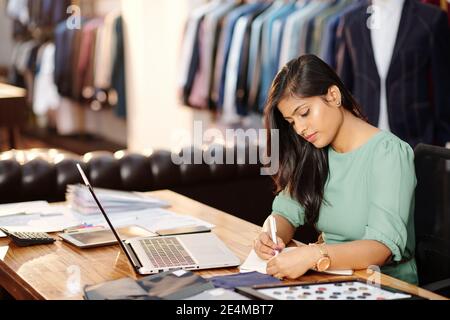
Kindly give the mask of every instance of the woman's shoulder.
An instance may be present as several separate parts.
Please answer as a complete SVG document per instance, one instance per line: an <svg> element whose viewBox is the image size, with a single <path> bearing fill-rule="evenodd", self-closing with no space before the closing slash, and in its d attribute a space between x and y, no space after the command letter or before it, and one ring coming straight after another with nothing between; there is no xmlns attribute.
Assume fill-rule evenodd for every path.
<svg viewBox="0 0 450 320"><path fill-rule="evenodd" d="M401 139L394 134L390 132L386 131L381 131L379 133L378 132L379 138L374 145L374 149L382 151L383 150L390 151L400 150L408 152L413 152L413 150L411 146L406 142Z"/></svg>
<svg viewBox="0 0 450 320"><path fill-rule="evenodd" d="M395 186L395 181L401 181L405 186L414 186L416 182L414 158L414 151L410 145L393 134L392 133L383 131L380 134L378 141L374 144L371 156L368 172L375 180L383 180L383 187L389 188L390 184L390 180Z"/></svg>
<svg viewBox="0 0 450 320"><path fill-rule="evenodd" d="M373 158L377 159L379 161L383 161L383 160L388 162L394 158L396 159L400 158L405 161L413 161L414 157L414 152L411 146L406 142L402 140L394 134L390 132L384 131L380 131L376 140L373 144L371 150Z"/></svg>

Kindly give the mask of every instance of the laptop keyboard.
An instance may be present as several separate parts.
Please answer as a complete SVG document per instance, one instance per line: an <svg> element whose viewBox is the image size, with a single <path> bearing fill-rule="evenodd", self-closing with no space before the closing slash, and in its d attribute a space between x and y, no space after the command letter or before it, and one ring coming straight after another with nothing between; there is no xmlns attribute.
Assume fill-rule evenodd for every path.
<svg viewBox="0 0 450 320"><path fill-rule="evenodd" d="M192 258L183 247L179 241L174 237L169 237L167 238L156 238L141 240L141 243L144 249L152 264L157 268L162 268L184 266L191 266L196 264Z"/></svg>

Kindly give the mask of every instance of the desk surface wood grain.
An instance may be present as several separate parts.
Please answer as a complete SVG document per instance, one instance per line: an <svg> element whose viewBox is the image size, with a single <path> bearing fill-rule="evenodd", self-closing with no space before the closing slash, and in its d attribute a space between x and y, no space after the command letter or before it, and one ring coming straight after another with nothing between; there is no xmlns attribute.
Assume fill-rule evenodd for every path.
<svg viewBox="0 0 450 320"><path fill-rule="evenodd" d="M53 245L20 248L11 243L8 239L0 239L0 247L9 245L9 249L4 261L0 261L0 286L7 290L11 295L17 299L60 300L75 300L82 299L84 286L96 284L129 276L133 278L137 277L118 246L113 246L81 250L59 240ZM169 201L171 205L170 210L185 215L190 215L204 220L216 225L214 231L243 262L251 250L253 241L260 231L260 227L170 191L165 190L150 193L150 195ZM430 299L446 299L433 293L384 275L379 275L382 284ZM295 282L322 282L339 279L346 279L350 277L333 276L314 273L309 273ZM236 268L200 271L197 273L207 278L211 276L233 274L240 271ZM373 275L369 274L364 271L357 271L354 277L366 280Z"/></svg>

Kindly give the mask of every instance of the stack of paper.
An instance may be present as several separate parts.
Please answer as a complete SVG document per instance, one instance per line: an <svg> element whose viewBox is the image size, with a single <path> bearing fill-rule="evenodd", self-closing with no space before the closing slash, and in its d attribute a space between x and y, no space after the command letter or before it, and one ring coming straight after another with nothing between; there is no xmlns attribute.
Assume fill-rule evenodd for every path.
<svg viewBox="0 0 450 320"><path fill-rule="evenodd" d="M154 208L160 208L170 206L167 202L135 192L127 192L96 188L95 189L95 193L103 207L108 213L130 211L136 211ZM79 213L87 215L99 213L99 209L88 189L83 185L69 185L66 193L67 200L71 208Z"/></svg>

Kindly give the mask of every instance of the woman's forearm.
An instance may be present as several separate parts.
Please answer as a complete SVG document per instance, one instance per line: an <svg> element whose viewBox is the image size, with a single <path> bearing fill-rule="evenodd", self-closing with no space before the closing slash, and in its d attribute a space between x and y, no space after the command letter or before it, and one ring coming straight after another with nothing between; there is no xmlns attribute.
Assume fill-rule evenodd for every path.
<svg viewBox="0 0 450 320"><path fill-rule="evenodd" d="M391 255L391 251L383 244L377 241L371 240L360 240L341 244L329 245L325 245L325 249L327 250L331 260L331 264L330 269L341 270L345 269L362 270L367 268L372 265L382 266L387 262ZM320 251L312 245L311 250L313 257L312 261L318 261L321 256Z"/></svg>
<svg viewBox="0 0 450 320"><path fill-rule="evenodd" d="M330 269L340 270L347 269L359 270L366 269L372 265L382 266L387 262L391 255L391 251L383 244L377 241L371 240L359 240L341 244L324 245L330 257L331 263ZM275 217L277 225L277 236L282 239L287 246L292 240L296 230L294 226L284 217L274 212L273 216ZM316 262L320 259L321 255L320 251L313 246L310 247L311 259L311 267L314 267Z"/></svg>
<svg viewBox="0 0 450 320"><path fill-rule="evenodd" d="M287 219L282 216L278 214L274 213L273 216L275 217L277 226L277 236L281 238L285 244L287 246L291 241L292 240L295 233L296 229Z"/></svg>

